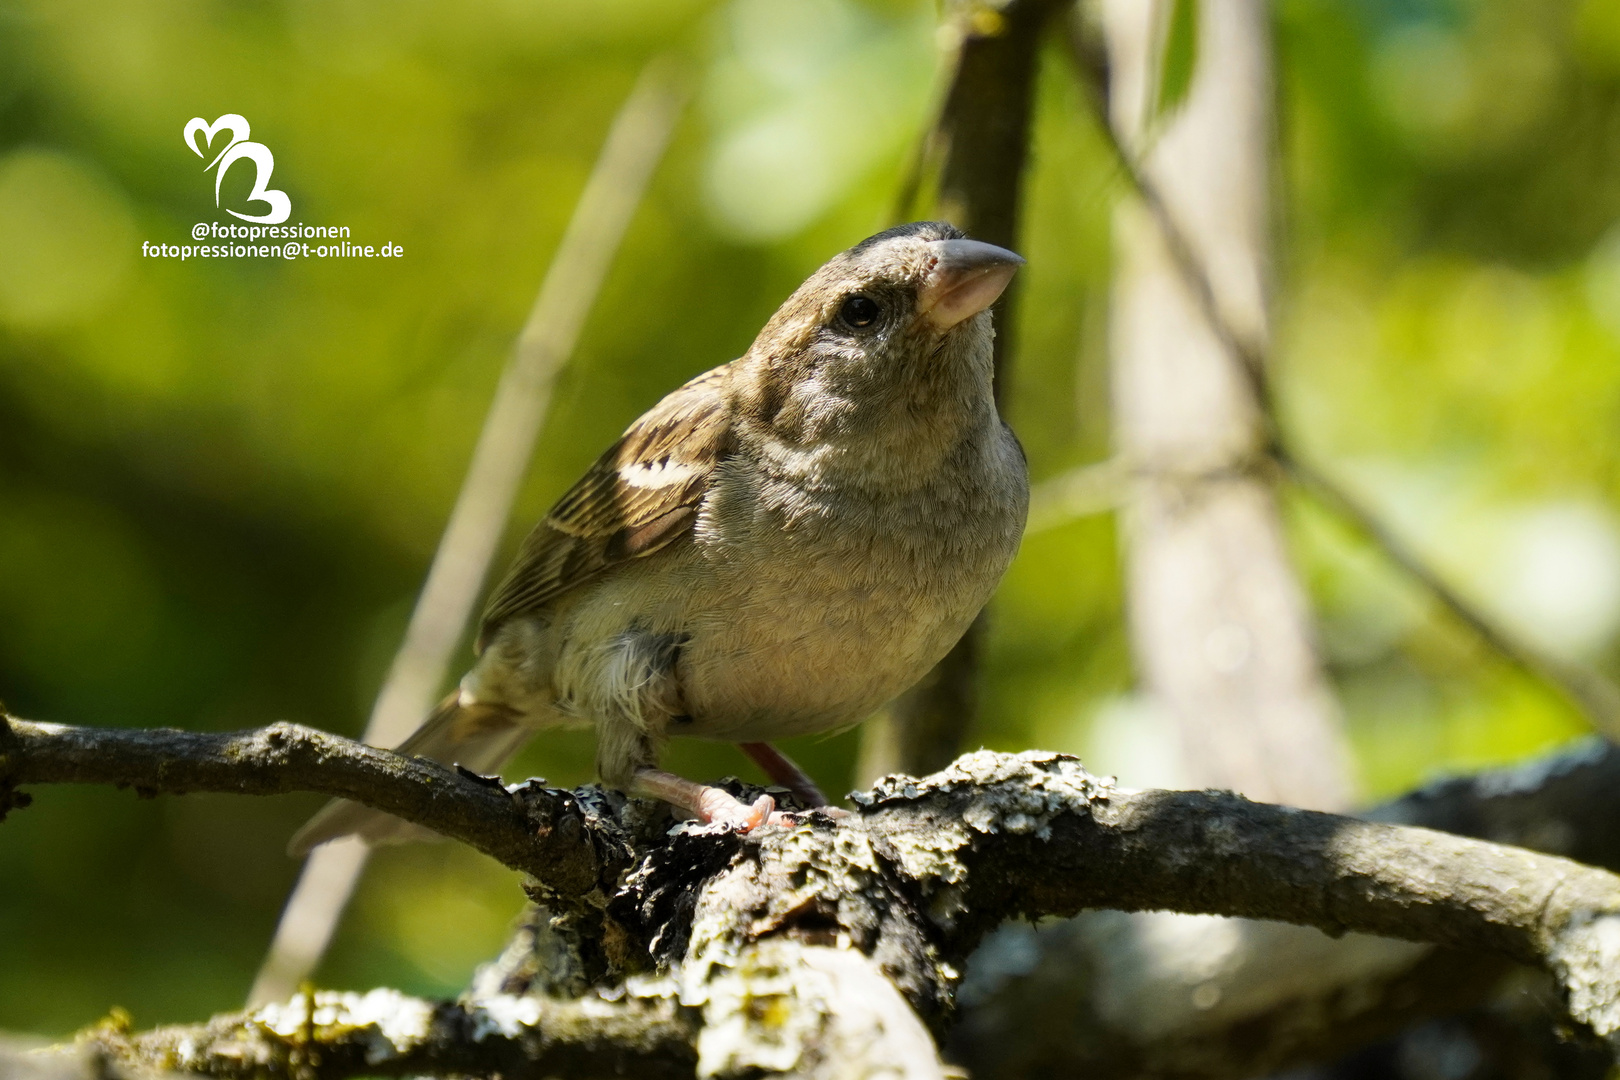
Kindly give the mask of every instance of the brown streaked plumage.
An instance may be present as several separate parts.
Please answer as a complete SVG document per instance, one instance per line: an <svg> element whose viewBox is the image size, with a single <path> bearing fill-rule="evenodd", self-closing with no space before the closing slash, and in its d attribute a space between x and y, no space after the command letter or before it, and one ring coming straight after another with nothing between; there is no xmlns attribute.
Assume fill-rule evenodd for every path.
<svg viewBox="0 0 1620 1080"><path fill-rule="evenodd" d="M990 307L1022 260L1001 249L965 239L949 225L924 222L880 233L830 260L781 306L743 357L690 380L633 423L535 527L485 610L474 669L401 750L491 771L537 730L585 722L596 728L598 771L605 783L659 798L701 818L752 827L772 817L772 799L744 807L727 794L657 769L658 750L672 733L735 742L799 797L821 802L816 785L766 741L856 724L919 678L954 644L990 595L1016 549L1028 504L1022 451L996 412L992 395ZM401 837L401 822L362 808L336 802L293 838L294 852L351 831L375 840Z"/></svg>
<svg viewBox="0 0 1620 1080"><path fill-rule="evenodd" d="M537 610L557 596L618 562L651 554L691 528L714 467L726 451L729 430L725 402L719 391L730 365L697 376L667 396L632 425L561 498L525 540L511 569L488 601L481 623L477 648L481 652L490 634L512 615Z"/></svg>

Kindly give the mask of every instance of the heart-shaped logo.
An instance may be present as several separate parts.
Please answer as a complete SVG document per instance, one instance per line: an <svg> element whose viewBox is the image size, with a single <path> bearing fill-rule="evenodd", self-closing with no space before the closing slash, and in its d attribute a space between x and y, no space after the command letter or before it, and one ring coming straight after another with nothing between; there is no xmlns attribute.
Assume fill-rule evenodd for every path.
<svg viewBox="0 0 1620 1080"><path fill-rule="evenodd" d="M222 129L230 132L232 137L204 169L212 168L232 145L247 140L251 134L249 122L240 114L224 114L210 124L200 117L192 118L184 128L184 138L188 147L200 157L206 156L205 149L211 149L212 140ZM200 147L196 140L198 133L204 136Z"/></svg>
<svg viewBox="0 0 1620 1080"><path fill-rule="evenodd" d="M247 201L265 203L270 211L262 215L247 215L227 208L227 212L244 221L274 224L286 221L291 214L290 201L285 193L267 186L274 167L273 154L263 143L247 141L251 131L248 121L239 114L224 114L210 124L201 117L194 117L185 125L183 136L187 146L200 157L205 157L215 136L222 131L229 131L231 138L205 167L205 171L219 166L216 175L216 206L218 206L224 175L235 161L246 159L256 166L254 183ZM199 134L203 137L200 145L197 139Z"/></svg>

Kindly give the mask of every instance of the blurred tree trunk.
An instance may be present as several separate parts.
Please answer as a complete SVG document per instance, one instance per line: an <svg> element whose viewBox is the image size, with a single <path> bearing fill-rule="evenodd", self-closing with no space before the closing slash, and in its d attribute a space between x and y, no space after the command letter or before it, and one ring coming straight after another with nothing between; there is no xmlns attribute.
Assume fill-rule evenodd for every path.
<svg viewBox="0 0 1620 1080"><path fill-rule="evenodd" d="M1286 551L1273 485L1261 465L1264 431L1255 385L1217 339L1156 223L1141 205L1129 200L1116 213L1117 268L1112 316L1113 396L1117 444L1135 476L1124 515L1129 621L1143 691L1175 724L1183 779L1196 786L1230 787L1257 799L1321 809L1342 809L1352 798L1353 784L1340 721L1315 652L1306 602ZM1180 106L1159 103L1167 55L1173 1L1105 0L1102 11L1110 68L1109 109L1119 140L1155 185L1195 259L1208 270L1216 302L1236 331L1262 346L1268 333L1266 288L1272 90L1267 6L1260 0L1190 3L1194 28L1191 81Z"/></svg>

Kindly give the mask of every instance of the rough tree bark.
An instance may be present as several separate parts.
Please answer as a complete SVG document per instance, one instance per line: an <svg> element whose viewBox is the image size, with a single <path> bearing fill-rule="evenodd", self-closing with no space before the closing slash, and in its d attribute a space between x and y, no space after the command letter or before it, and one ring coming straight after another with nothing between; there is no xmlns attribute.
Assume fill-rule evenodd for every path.
<svg viewBox="0 0 1620 1080"><path fill-rule="evenodd" d="M1428 1017L1446 1016L1486 1004L1509 986L1518 995L1540 986L1503 958L1350 934L1336 939L1306 928L1271 923L1147 918L1108 912L1095 912L1072 921L1040 928L1009 925L991 937L977 955L963 990L964 1020L951 1034L950 1050L981 1080L1073 1075L1238 1080L1325 1059L1395 1034ZM1593 738L1540 761L1439 783L1367 812L1369 819L1426 827L1556 854L1612 869L1620 869L1620 834L1611 825L1620 813L1620 749Z"/></svg>
<svg viewBox="0 0 1620 1080"><path fill-rule="evenodd" d="M580 997L493 998L452 1007L334 997L231 1017L194 1029L91 1035L101 1052L136 1065L224 1076L286 1075L291 1063L310 1078L457 1070L503 1022L511 1029L488 1059L515 1075L540 1075L565 1060L579 1076L621 1067L669 1070L689 1059L696 1075L943 1075L930 1038L952 1020L958 966L986 933L1007 918L1070 914L1083 908L1164 909L1281 920L1328 930L1382 934L1501 955L1545 969L1565 992L1571 1015L1601 1037L1620 1041L1620 877L1563 859L1425 830L1259 804L1222 792L1130 792L1088 775L1072 757L973 753L930 779L893 778L856 798L858 814L838 822L812 813L799 828L737 833L668 823L656 807L590 788L560 793L529 784L513 788L286 724L233 736L97 730L12 721L0 729L0 807L26 805L18 785L45 782L119 783L147 792L312 790L356 799L468 841L534 877L527 889L552 912L549 928L584 975ZM569 1017L590 1016L594 1050L569 1041Z"/></svg>

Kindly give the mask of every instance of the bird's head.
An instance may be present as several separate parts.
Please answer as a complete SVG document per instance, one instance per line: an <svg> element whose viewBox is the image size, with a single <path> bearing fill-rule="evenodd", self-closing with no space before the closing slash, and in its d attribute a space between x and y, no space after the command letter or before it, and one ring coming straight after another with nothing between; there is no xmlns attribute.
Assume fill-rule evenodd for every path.
<svg viewBox="0 0 1620 1080"><path fill-rule="evenodd" d="M917 449L951 436L949 430L995 411L991 395L993 331L989 309L1025 260L1004 248L969 239L947 222L917 222L877 233L828 261L788 298L761 332L748 353L750 410L772 427L777 437L793 443L920 440Z"/></svg>

